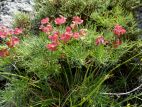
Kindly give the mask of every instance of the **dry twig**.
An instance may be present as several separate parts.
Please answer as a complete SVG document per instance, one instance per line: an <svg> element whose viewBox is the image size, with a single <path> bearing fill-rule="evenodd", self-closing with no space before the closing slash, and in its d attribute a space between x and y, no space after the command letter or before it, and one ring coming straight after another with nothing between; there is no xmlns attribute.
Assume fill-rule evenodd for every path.
<svg viewBox="0 0 142 107"><path fill-rule="evenodd" d="M130 91L123 93L102 93L100 94L107 95L113 95L118 96L127 95L132 93L138 90L142 87L142 84L139 85L139 86Z"/></svg>

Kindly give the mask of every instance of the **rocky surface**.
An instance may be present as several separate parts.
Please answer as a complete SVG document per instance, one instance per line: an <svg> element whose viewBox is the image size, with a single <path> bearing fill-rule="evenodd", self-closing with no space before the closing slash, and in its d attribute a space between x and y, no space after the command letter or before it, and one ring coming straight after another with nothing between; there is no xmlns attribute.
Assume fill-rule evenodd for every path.
<svg viewBox="0 0 142 107"><path fill-rule="evenodd" d="M33 12L33 0L0 0L0 24L2 24L6 26L10 27L13 20L13 16L18 12L22 12L31 13Z"/></svg>
<svg viewBox="0 0 142 107"><path fill-rule="evenodd" d="M140 7L138 7L135 11L135 15L138 26L138 28L142 29L142 6ZM142 34L140 32L139 39L141 39L142 41Z"/></svg>
<svg viewBox="0 0 142 107"><path fill-rule="evenodd" d="M138 22L138 27L141 28L142 28L142 7L140 7L136 9L135 14L136 18Z"/></svg>

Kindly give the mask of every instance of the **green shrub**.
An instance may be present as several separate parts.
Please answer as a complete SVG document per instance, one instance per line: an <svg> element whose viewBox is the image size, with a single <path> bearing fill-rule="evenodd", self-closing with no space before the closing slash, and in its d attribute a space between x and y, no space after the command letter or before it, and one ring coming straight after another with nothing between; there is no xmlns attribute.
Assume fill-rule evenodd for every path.
<svg viewBox="0 0 142 107"><path fill-rule="evenodd" d="M108 7L111 1L110 0L106 1L101 0L97 1L99 0L78 0L80 1L74 0L51 0L41 1L37 0L35 1L36 3L35 7L37 14L37 16L41 18L46 17L44 16L52 17L56 17L60 15L62 15L66 17L70 18L77 15L80 16L84 17L84 19L89 18L92 13L92 12L97 11L101 11L99 10L103 11ZM104 5L101 4L103 3Z"/></svg>
<svg viewBox="0 0 142 107"><path fill-rule="evenodd" d="M54 18L60 16L58 15L62 15L68 18L69 21L73 16L79 16L83 19L86 24L86 27L91 27L95 25L97 30L98 31L102 32L106 32L106 29L110 31L115 24L120 24L126 27L127 31L127 35L129 35L129 39L132 40L136 40L138 36L140 30L136 29L137 23L136 25L135 19L132 12L130 8L131 7L134 7L138 2L139 4L140 0L128 1L130 0L124 1L126 0L118 0L120 1L114 0L78 0L46 0L40 1L42 0L35 0L36 4L35 7L36 13L36 17L34 21L33 22L34 28L37 29L39 25L39 21L43 18L48 17L52 17ZM127 9L124 7L126 7L128 3L132 5Z"/></svg>
<svg viewBox="0 0 142 107"><path fill-rule="evenodd" d="M125 99L120 100L120 101L109 97L108 95L102 95L102 93L112 90L113 91L121 87L112 87L106 86L104 82L111 77L109 74L111 70L118 68L119 69L120 65L124 62L130 59L133 55L128 57L128 59L123 59L121 63L121 58L123 58L123 55L130 51L136 44L140 47L141 42L135 43L127 43L127 41L122 45L118 48L115 49L110 46L96 46L94 42L98 35L99 34L94 35L94 31L90 29L85 39L77 41L73 41L66 45L64 45L63 49L55 51L56 52L51 52L46 49L45 45L49 42L46 34L41 33L39 37L32 36L28 38L24 38L20 45L16 47L14 53L9 56L9 61L4 59L1 61L8 61L10 66L12 67L11 71L5 71L5 69L1 69L2 71L0 74L10 80L10 84L13 86L7 86L4 92L1 93L1 98L4 105L8 103L12 104L19 107L19 106L23 107L28 106L47 106L52 107L53 105L60 106L67 106L71 107L76 106L98 106L102 105L106 106L110 106L110 105L114 106L123 104L121 101ZM129 96L128 99L133 99L133 97ZM116 70L114 70L116 72L120 70ZM127 102L128 100L123 101ZM62 54L64 55L62 58ZM4 62L2 65L4 66Z"/></svg>
<svg viewBox="0 0 142 107"><path fill-rule="evenodd" d="M114 7L118 5L120 6L124 6L125 7L130 6L129 8L133 7L140 3L142 1L138 0L106 0L108 1L100 0L78 0L80 1L74 0L35 0L35 9L37 13L37 16L41 18L48 16L49 17L56 17L60 15L62 15L66 17L70 17L70 18L76 15L84 17L88 19L93 12L96 12L101 13L107 11L111 11L113 8Z"/></svg>

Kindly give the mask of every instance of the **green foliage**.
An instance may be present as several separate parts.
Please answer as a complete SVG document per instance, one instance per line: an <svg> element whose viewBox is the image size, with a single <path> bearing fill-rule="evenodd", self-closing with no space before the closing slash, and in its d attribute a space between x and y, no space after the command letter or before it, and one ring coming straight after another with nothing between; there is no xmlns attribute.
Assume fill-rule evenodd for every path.
<svg viewBox="0 0 142 107"><path fill-rule="evenodd" d="M112 30L112 27L117 24L119 24L125 27L126 28L128 37L132 40L136 40L138 35L139 31L140 30L136 29L137 23L136 25L135 19L132 12L128 11L132 9L128 8L130 9L123 8L129 5L126 4L131 4L130 8L131 7L135 6L136 4L140 2L140 0L129 1L121 0L79 0L48 0L44 1L35 0L36 3L35 8L36 12L36 16L37 16L33 22L33 24L36 30L36 27L40 25L36 24L40 21L40 19L47 17L52 17L54 18L60 15L62 15L70 19L74 16L78 15L79 16L83 19L87 27L90 28L90 27L95 25L96 27L97 32L106 32L105 29L109 30L108 31ZM88 20L89 22L89 27L88 24Z"/></svg>
<svg viewBox="0 0 142 107"><path fill-rule="evenodd" d="M60 106L62 107L67 106L71 107L84 106L102 106L100 105L106 106L113 105L111 106L119 105L123 104L118 100L110 98L108 95L103 95L101 94L111 89L117 91L119 87L114 88L110 86L106 86L105 83L111 76L109 74L112 69L116 66L120 64L121 66L121 61L124 56L124 55L131 51L132 48L137 44L138 48L141 47L141 42L135 43L124 43L120 47L115 49L109 46L102 46L104 45L96 46L94 42L97 36L93 34L95 33L90 29L87 34L85 38L78 41L73 40L69 43L61 48L57 51L53 52L48 51L45 46L49 42L46 34L41 33L39 37L33 36L27 38L25 37L19 46L16 47L11 56L7 59L0 59L7 64L6 60L13 62L8 64L15 67L9 72L3 69L0 74L10 80L10 85L8 85L6 89L1 93L2 104L10 104L15 105L18 107L24 104L23 106L33 106L37 107L42 106ZM123 83L122 85L120 81L120 85L119 86L123 87ZM134 98L130 96L129 99ZM131 58L132 54L128 59ZM29 95L31 97L29 100ZM4 66L4 63L1 65ZM115 81L118 82L119 80Z"/></svg>
<svg viewBox="0 0 142 107"><path fill-rule="evenodd" d="M124 92L131 90L140 84L138 79L141 74L142 66L142 51L141 53L142 41L137 40L138 29L136 28L136 24L134 17L132 13L126 10L136 5L142 1L136 0L36 0L35 8L37 13L36 20L38 20L38 23L34 20L37 24L40 23L39 20L44 17L55 17L61 15L65 16L69 19L73 16L77 15L82 17L86 23L83 28L87 27L88 29L87 35L82 38L78 40L73 39L66 44L61 43L57 51L51 52L46 47L47 43L51 43L48 39L47 34L40 32L38 36L31 34L27 36L22 37L21 43L17 47L13 48L11 55L5 58L0 58L0 76L6 79L6 83L4 89L0 91L0 106L3 107L7 106L26 107L108 107L121 107L140 106L142 93L141 92L137 92L124 96L114 97L109 95L105 95L102 93L111 92ZM126 28L127 32L122 38L123 43L117 48L113 47L112 43L116 38L112 31L116 24L119 24ZM26 14L21 13L17 17L13 26L25 28L28 32L31 27L30 17ZM95 42L96 38L101 35L103 35L105 39L109 41L108 45L102 45L97 46ZM65 29L64 25L63 27L56 28L61 32ZM128 3L132 5L126 6ZM50 20L52 23L53 19Z"/></svg>
<svg viewBox="0 0 142 107"><path fill-rule="evenodd" d="M99 13L111 10L112 9L117 5L121 6L123 5L125 7L129 6L129 8L130 8L137 5L142 1L138 0L106 0L78 0L80 1L74 0L35 0L35 8L37 13L39 17L47 17L45 16L51 17L55 17L59 15L63 15L67 17L71 17L76 15L83 16L87 18L87 17L89 18L92 13L95 12L99 12Z"/></svg>
<svg viewBox="0 0 142 107"><path fill-rule="evenodd" d="M13 27L16 28L17 27L18 28L22 28L23 29L25 33L28 33L30 29L31 31L31 19L29 14L20 12L16 14L14 18Z"/></svg>
<svg viewBox="0 0 142 107"><path fill-rule="evenodd" d="M47 42L47 37L44 35L43 37L42 34L40 38L36 37L29 38L24 40L22 44L18 47L17 46L15 60L17 65L20 67L28 70L28 72L35 72L38 76L38 77L42 78L46 77L51 74L55 72L58 72L58 70L60 67L60 66L57 62L57 58L58 58L60 54L58 53L56 53L48 52L45 46L48 41Z"/></svg>
<svg viewBox="0 0 142 107"><path fill-rule="evenodd" d="M140 6L142 5L142 1L140 0L123 0L123 2L122 2L124 5L126 9L130 9L131 10L135 9Z"/></svg>
<svg viewBox="0 0 142 107"><path fill-rule="evenodd" d="M1 98L1 103L0 105L3 107L4 107L9 105L18 107L22 106L20 107L25 107L27 103L25 102L28 98L26 97L28 97L28 93L27 93L29 88L28 87L28 81L18 79L10 78L9 78L11 82L10 84L7 84L7 86L4 92L3 90L0 94Z"/></svg>
<svg viewBox="0 0 142 107"><path fill-rule="evenodd" d="M80 1L76 0L45 0L47 1L43 0L42 1L40 0L35 0L36 3L35 8L37 15L38 19L40 19L46 17L46 16L51 17L56 17L60 15L62 15L68 18L72 18L72 17L77 15L82 17L85 20L90 20L90 16L94 11L98 12L96 11L102 11L100 12L107 10L107 7L111 4L111 0L103 1L105 0L78 0ZM104 5L101 4L103 3Z"/></svg>

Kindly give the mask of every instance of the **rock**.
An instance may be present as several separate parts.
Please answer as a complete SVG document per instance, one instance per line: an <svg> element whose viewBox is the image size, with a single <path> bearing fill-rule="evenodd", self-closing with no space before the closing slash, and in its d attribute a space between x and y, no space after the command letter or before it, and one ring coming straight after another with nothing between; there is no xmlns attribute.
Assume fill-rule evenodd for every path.
<svg viewBox="0 0 142 107"><path fill-rule="evenodd" d="M142 29L142 7L138 7L137 9L136 7L135 14L135 15L138 26L139 29ZM142 34L140 34L139 37L139 39L142 39Z"/></svg>
<svg viewBox="0 0 142 107"><path fill-rule="evenodd" d="M13 20L12 16L8 15L1 15L0 19L2 19L0 21L2 25L4 25L9 27L13 24L11 24Z"/></svg>
<svg viewBox="0 0 142 107"><path fill-rule="evenodd" d="M136 9L135 12L135 16L138 23L138 27L142 29L142 7L140 7Z"/></svg>
<svg viewBox="0 0 142 107"><path fill-rule="evenodd" d="M18 12L33 13L33 4L34 6L33 0L1 0L0 3L0 24L2 24L8 27L11 27L11 24L13 20L14 15Z"/></svg>

